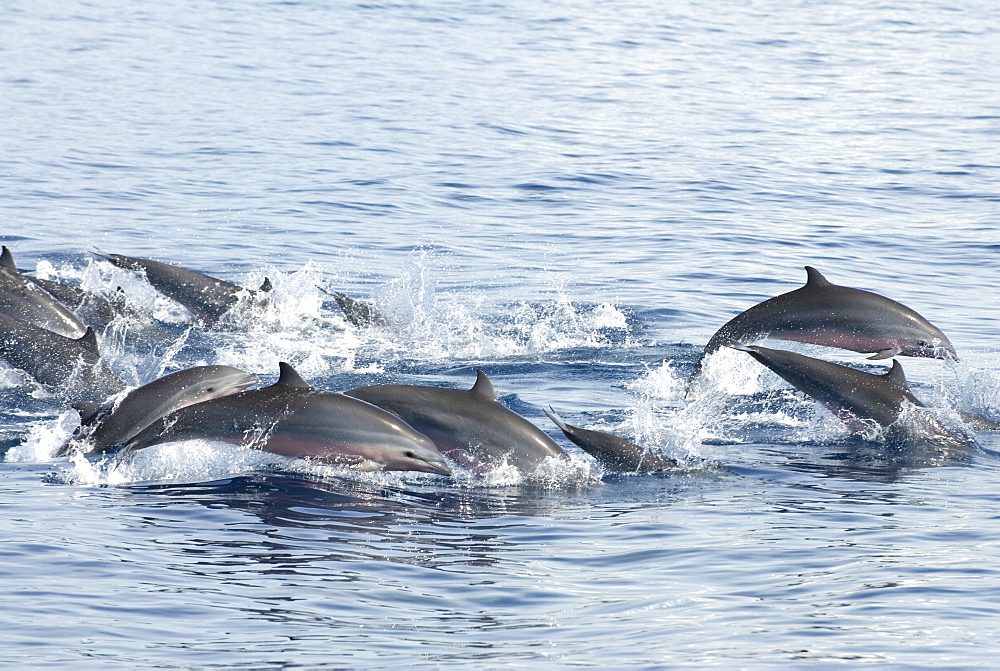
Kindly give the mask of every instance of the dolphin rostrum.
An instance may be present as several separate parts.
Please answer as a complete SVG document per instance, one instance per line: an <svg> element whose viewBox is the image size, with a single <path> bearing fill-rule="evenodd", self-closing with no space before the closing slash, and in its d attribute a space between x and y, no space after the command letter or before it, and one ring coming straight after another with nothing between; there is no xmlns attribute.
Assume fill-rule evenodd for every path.
<svg viewBox="0 0 1000 671"><path fill-rule="evenodd" d="M333 464L348 464L362 469L407 470L449 475L451 471L443 457L431 441L394 415L355 398L318 389L305 382L290 365L281 362L279 379L274 385L205 401L179 409L155 421L127 442L125 452L167 442L195 439L215 440L238 444L285 456L310 459Z"/></svg>
<svg viewBox="0 0 1000 671"><path fill-rule="evenodd" d="M871 359L889 358L896 355L957 359L953 345L941 331L911 309L895 301L871 292L832 284L815 268L806 265L807 281L803 287L767 300L744 311L722 326L711 338L698 359L691 376L692 381L699 375L705 358L722 347L734 343L744 343L767 337L835 347L862 353L874 353Z"/></svg>
<svg viewBox="0 0 1000 671"><path fill-rule="evenodd" d="M430 438L444 454L465 466L476 469L500 464L505 460L526 474L534 471L547 457L566 458L565 453L550 437L521 416L504 407L497 399L491 382L485 372L478 370L476 383L469 391L417 385L380 385L356 388L343 393L390 411Z"/></svg>
<svg viewBox="0 0 1000 671"><path fill-rule="evenodd" d="M675 468L678 464L674 459L656 454L620 437L601 431L585 429L567 424L550 408L545 410L545 414L558 426L569 440L583 449L604 466L619 471L654 471Z"/></svg>
<svg viewBox="0 0 1000 671"><path fill-rule="evenodd" d="M178 409L211 399L237 393L256 383L258 379L241 370L227 366L212 365L194 367L171 373L129 392L122 398L107 404L81 402L73 405L81 413L81 426L74 436L55 455L64 457L73 447L84 453L103 453L110 447L119 446L158 419Z"/></svg>
<svg viewBox="0 0 1000 671"><path fill-rule="evenodd" d="M196 316L211 326L245 297L260 297L260 294L269 292L272 287L270 280L265 279L260 289L255 291L190 270L157 261L114 254L97 254L122 269L144 272L147 280L156 290L184 306Z"/></svg>
<svg viewBox="0 0 1000 671"><path fill-rule="evenodd" d="M79 338L85 333L86 327L73 312L44 289L19 272L8 248L4 245L0 254L0 312L15 318L69 338Z"/></svg>
<svg viewBox="0 0 1000 671"><path fill-rule="evenodd" d="M75 339L69 338L0 313L0 356L12 366L24 370L45 386L58 390L63 395L79 400L102 401L123 389L125 384L101 361L95 332L89 326L82 337Z"/></svg>
<svg viewBox="0 0 1000 671"><path fill-rule="evenodd" d="M900 364L894 360L892 368L884 375L872 374L842 365L817 359L792 352L734 343L730 347L747 353L799 390L819 401L853 430L864 432L865 424L860 420L871 420L883 427L891 426L899 417L905 400L921 408L923 404L911 392Z"/></svg>

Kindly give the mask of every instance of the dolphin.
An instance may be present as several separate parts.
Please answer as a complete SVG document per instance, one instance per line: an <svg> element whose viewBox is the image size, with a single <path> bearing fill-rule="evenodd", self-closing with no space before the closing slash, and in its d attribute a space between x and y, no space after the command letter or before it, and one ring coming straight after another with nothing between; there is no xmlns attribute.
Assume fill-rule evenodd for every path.
<svg viewBox="0 0 1000 671"><path fill-rule="evenodd" d="M36 277L26 274L20 275L47 292L60 303L71 311L86 324L92 326L96 329L102 329L108 326L117 316L120 312L116 305L98 294L87 291L74 286L51 280ZM0 267L12 273L19 273L12 254L7 247L3 246L0 255Z"/></svg>
<svg viewBox="0 0 1000 671"><path fill-rule="evenodd" d="M79 400L102 401L123 389L125 384L101 361L95 332L89 326L80 338L72 339L0 313L0 356L12 366L26 371L40 383L51 388L59 389L63 395L72 396Z"/></svg>
<svg viewBox="0 0 1000 671"><path fill-rule="evenodd" d="M385 327L390 325L390 321L372 305L356 300L341 292L330 292L320 288L325 293L332 296L344 314L345 318L353 325L359 327Z"/></svg>
<svg viewBox="0 0 1000 671"><path fill-rule="evenodd" d="M953 345L939 329L911 309L895 301L871 292L832 284L815 268L806 265L807 281L803 287L767 300L744 311L722 326L711 338L698 359L690 378L692 382L699 376L705 358L722 347L734 343L744 343L766 337L837 347L861 353L875 353L870 359L881 359L899 355L918 357L958 359Z"/></svg>
<svg viewBox="0 0 1000 671"><path fill-rule="evenodd" d="M129 440L123 453L166 442L195 439L218 440L246 446L285 456L310 459L332 464L350 464L362 469L407 470L449 475L451 471L443 457L431 441L395 416L368 403L337 393L320 390L306 383L291 366L282 361L278 381L270 386L209 400L182 408L156 420Z"/></svg>
<svg viewBox="0 0 1000 671"><path fill-rule="evenodd" d="M259 298L271 290L273 284L266 278L260 288L255 291L190 270L157 261L114 254L97 254L102 258L123 269L144 272L148 282L159 292L181 304L200 319L210 325L214 324L244 297Z"/></svg>
<svg viewBox="0 0 1000 671"><path fill-rule="evenodd" d="M174 372L128 392L125 396L109 404L81 402L73 405L81 414L81 426L71 440L61 447L55 456L65 456L73 448L85 453L102 453L111 447L121 445L156 420L178 409L211 399L237 393L256 383L259 379L241 370L227 366L212 365L195 367Z"/></svg>
<svg viewBox="0 0 1000 671"><path fill-rule="evenodd" d="M504 460L526 473L532 472L548 457L567 458L565 453L551 438L528 421L500 404L488 375L478 369L476 383L469 391L417 385L382 385L362 387L343 392L349 396L365 401L393 413L422 433L428 436L443 453L461 464L474 469L496 465Z"/></svg>
<svg viewBox="0 0 1000 671"><path fill-rule="evenodd" d="M620 437L605 432L585 429L566 424L551 407L544 412L557 426L569 440L583 449L604 466L619 471L655 471L676 468L678 464L674 459L656 454Z"/></svg>
<svg viewBox="0 0 1000 671"><path fill-rule="evenodd" d="M730 347L747 353L799 390L819 401L854 431L864 431L866 425L860 420L871 420L883 427L892 426L900 414L905 401L921 408L925 405L914 396L908 385L900 363L894 359L891 369L883 375L872 374L842 365L824 361L792 352L734 343Z"/></svg>
<svg viewBox="0 0 1000 671"><path fill-rule="evenodd" d="M83 322L97 329L106 328L119 314L114 304L98 294L84 290L74 286L51 280L24 275L25 278L42 288L77 315Z"/></svg>
<svg viewBox="0 0 1000 671"><path fill-rule="evenodd" d="M85 334L86 327L73 312L44 289L19 272L9 249L4 245L0 254L0 312L66 337L71 338L78 338Z"/></svg>

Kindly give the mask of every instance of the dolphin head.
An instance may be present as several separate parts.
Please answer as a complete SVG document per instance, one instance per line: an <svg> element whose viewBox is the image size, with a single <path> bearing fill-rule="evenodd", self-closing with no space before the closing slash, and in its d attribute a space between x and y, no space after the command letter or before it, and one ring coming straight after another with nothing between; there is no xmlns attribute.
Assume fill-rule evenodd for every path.
<svg viewBox="0 0 1000 671"><path fill-rule="evenodd" d="M926 333L912 340L901 343L900 352L903 356L945 359L958 361L957 354L953 345L941 331L928 324L929 329L925 329Z"/></svg>
<svg viewBox="0 0 1000 671"><path fill-rule="evenodd" d="M204 376L190 388L190 394L191 404L204 400L235 394L249 387L258 382L258 378L239 369L227 366L212 366L205 367Z"/></svg>
<svg viewBox="0 0 1000 671"><path fill-rule="evenodd" d="M402 470L452 475L452 470L441 453L431 440L422 434L413 431L409 437L408 444L400 449L387 450L380 460L384 470Z"/></svg>

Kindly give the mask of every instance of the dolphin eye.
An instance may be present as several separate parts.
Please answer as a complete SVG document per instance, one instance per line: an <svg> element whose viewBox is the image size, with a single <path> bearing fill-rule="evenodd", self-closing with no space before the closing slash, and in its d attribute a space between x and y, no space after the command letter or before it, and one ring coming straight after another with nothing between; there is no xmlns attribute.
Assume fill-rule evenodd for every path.
<svg viewBox="0 0 1000 671"><path fill-rule="evenodd" d="M411 459L416 458L415 452L411 451L405 451L404 456Z"/></svg>

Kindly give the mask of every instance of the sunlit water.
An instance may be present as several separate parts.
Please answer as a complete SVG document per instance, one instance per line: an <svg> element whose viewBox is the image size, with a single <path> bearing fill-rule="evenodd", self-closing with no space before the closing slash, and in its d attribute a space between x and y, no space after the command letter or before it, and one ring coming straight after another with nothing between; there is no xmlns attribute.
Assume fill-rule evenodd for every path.
<svg viewBox="0 0 1000 671"><path fill-rule="evenodd" d="M79 423L65 396L41 389L17 370L0 369L0 598L0 663L51 668L473 666L747 666L830 663L958 667L995 665L1000 623L997 525L1000 436L963 429L958 410L1000 419L998 172L1000 12L994 3L549 3L192 3L21 3L0 8L0 110L5 128L0 164L0 237L24 269L111 295L118 287L154 327L117 323L99 335L106 358L130 386L189 365L238 365L269 383L285 360L318 387L335 390L387 381L469 388L478 368L489 372L502 402L550 433L573 458L526 476L504 468L480 475L363 474L200 441L150 447L127 460L51 456ZM740 310L803 284L808 263L838 283L876 291L914 308L950 335L961 362L901 359L909 381L936 421L977 441L969 450L865 441L740 352L726 350L710 360L701 394L685 397L687 375L710 334ZM275 299L265 312L239 312L208 330L138 277L95 258L93 250L156 258L255 288L269 276ZM561 437L542 412L550 405L570 423L613 431L681 461L677 473L609 474ZM347 323L324 289L373 302L393 324L360 330ZM779 343L785 347L880 372L885 366L850 353Z"/></svg>

